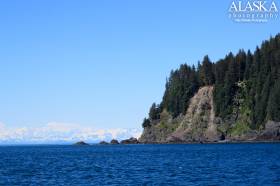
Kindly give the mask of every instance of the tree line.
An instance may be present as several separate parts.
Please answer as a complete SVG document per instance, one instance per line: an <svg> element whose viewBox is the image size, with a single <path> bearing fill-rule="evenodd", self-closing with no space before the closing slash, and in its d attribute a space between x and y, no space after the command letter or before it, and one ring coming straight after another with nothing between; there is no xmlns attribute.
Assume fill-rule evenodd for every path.
<svg viewBox="0 0 280 186"><path fill-rule="evenodd" d="M256 47L255 52L241 50L235 55L231 52L221 59L214 63L210 59L207 55L203 58L202 62L198 62L197 66L190 66L186 64L182 64L178 69L172 70L169 77L166 81L165 90L161 103L157 104L153 102L149 112L149 117L144 119L143 123L143 127L147 127L151 125L152 121L159 120L161 111L165 110L171 114L173 118L177 117L181 114L185 114L191 97L195 94L200 87L210 85L214 85L214 100L215 112L217 116L224 118L232 114L236 97L241 85L246 90L242 92L242 100L250 112L248 114L251 122L250 124L252 128L258 128L267 120L280 121L280 34L263 42L260 47Z"/></svg>

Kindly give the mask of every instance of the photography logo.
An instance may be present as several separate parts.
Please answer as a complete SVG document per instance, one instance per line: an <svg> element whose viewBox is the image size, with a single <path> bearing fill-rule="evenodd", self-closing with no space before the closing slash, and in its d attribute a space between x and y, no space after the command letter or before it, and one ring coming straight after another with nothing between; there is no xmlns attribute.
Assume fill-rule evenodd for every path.
<svg viewBox="0 0 280 186"><path fill-rule="evenodd" d="M232 20L236 22L240 22L251 23L249 22L258 23L264 23L269 21L278 19L279 16L278 11L278 6L276 2L274 1L248 1L242 0L244 1L232 1L229 7L228 12L228 17Z"/></svg>

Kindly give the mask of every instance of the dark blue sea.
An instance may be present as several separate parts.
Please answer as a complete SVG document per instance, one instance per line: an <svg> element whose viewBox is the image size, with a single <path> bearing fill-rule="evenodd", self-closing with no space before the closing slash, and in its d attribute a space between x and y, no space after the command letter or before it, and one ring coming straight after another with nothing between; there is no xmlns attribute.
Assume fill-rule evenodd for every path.
<svg viewBox="0 0 280 186"><path fill-rule="evenodd" d="M173 145L114 145L70 146L4 146L0 147L0 185L76 185L175 185L280 185L280 143L269 143L265 144L195 144Z"/></svg>

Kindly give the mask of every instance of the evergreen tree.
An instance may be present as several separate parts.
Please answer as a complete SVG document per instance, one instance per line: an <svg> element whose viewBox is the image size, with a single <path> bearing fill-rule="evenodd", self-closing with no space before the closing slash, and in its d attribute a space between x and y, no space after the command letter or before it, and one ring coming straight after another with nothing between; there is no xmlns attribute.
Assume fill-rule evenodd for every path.
<svg viewBox="0 0 280 186"><path fill-rule="evenodd" d="M248 80L251 72L251 68L253 60L253 57L250 50L248 50L246 57L245 67L244 78L246 80Z"/></svg>
<svg viewBox="0 0 280 186"><path fill-rule="evenodd" d="M201 67L199 73L200 82L202 82L202 85L212 85L214 82L213 65L210 60L208 56L207 55L203 58L203 62Z"/></svg>
<svg viewBox="0 0 280 186"><path fill-rule="evenodd" d="M266 112L267 104L269 96L271 85L271 78L269 74L266 79L265 84L263 86L261 94L256 103L255 110L255 125L253 123L253 128L256 128L264 123L264 119L265 119L267 113Z"/></svg>
<svg viewBox="0 0 280 186"><path fill-rule="evenodd" d="M271 120L280 122L280 79L278 79L275 84L270 94L269 99L267 113L268 111L268 119Z"/></svg>
<svg viewBox="0 0 280 186"><path fill-rule="evenodd" d="M149 119L145 118L144 119L142 125L143 128L150 127L151 125L151 123Z"/></svg>
<svg viewBox="0 0 280 186"><path fill-rule="evenodd" d="M249 109L250 127L256 129L263 125L267 120L280 121L280 34L262 43L261 48L257 47L253 54L249 49L247 53L241 49L235 56L231 52L222 59L215 63L212 63L207 55L203 59L202 64L198 62L197 67L193 66L189 66L186 64L182 64L179 69L171 71L169 78L166 79L165 90L162 101L159 105L152 104L149 113L149 118L143 120L143 127L149 127L154 120L160 119L160 114L164 111L171 115L175 118L181 114L185 114L190 100L201 86L210 85L214 85L214 95L213 93L214 106L216 115L224 119L232 115L234 110L241 105L234 105L237 103L246 104L246 109ZM242 91L241 98L238 97ZM241 110L237 112L245 112Z"/></svg>
<svg viewBox="0 0 280 186"><path fill-rule="evenodd" d="M246 62L246 54L244 50L239 50L238 54L236 56L236 63L238 70L238 80L241 81L243 80L244 72L245 74Z"/></svg>
<svg viewBox="0 0 280 186"><path fill-rule="evenodd" d="M152 120L156 120L160 118L160 112L159 107L155 104L157 103L153 103L150 109L149 114L149 118Z"/></svg>

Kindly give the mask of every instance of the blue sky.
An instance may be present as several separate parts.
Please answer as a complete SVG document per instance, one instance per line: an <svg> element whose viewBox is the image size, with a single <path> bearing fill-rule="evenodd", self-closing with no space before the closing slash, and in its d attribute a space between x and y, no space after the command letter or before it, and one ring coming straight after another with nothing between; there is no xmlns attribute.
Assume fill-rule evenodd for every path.
<svg viewBox="0 0 280 186"><path fill-rule="evenodd" d="M265 39L278 33L280 26L279 19L264 23L235 23L226 16L231 0L213 1L145 0L91 1L52 0L32 1L11 0L0 2L0 82L1 91L0 102L0 122L9 127L38 127L50 122L73 123L83 126L88 126L102 129L119 128L141 128L142 119L146 116L152 102L160 102L164 89L165 80L171 70L177 68L181 63L195 64L207 53L213 61L221 58L230 51L236 52L239 48L253 49Z"/></svg>

